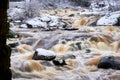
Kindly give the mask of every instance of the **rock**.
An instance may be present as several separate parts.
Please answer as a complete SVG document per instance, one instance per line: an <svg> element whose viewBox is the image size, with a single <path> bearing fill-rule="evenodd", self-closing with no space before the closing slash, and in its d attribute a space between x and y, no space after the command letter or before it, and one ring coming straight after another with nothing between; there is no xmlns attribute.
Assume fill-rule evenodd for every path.
<svg viewBox="0 0 120 80"><path fill-rule="evenodd" d="M24 9L14 8L12 8L8 10L8 18L13 20L13 21L17 20L24 19L25 16L24 11L25 13Z"/></svg>
<svg viewBox="0 0 120 80"><path fill-rule="evenodd" d="M55 59L56 56L54 52L40 48L36 49L36 50L34 54L32 59L37 60L48 60L49 61Z"/></svg>
<svg viewBox="0 0 120 80"><path fill-rule="evenodd" d="M58 66L62 66L67 65L65 61L66 60L60 59L56 59L52 61L54 65Z"/></svg>
<svg viewBox="0 0 120 80"><path fill-rule="evenodd" d="M90 49L86 49L85 53L90 53L92 51Z"/></svg>
<svg viewBox="0 0 120 80"><path fill-rule="evenodd" d="M107 57L103 57L98 64L98 68L108 69L112 68L110 69L115 69L120 70L120 60L113 56L105 56Z"/></svg>
<svg viewBox="0 0 120 80"><path fill-rule="evenodd" d="M65 26L67 25L59 18L60 17L50 15L48 14L43 14L45 15L41 15L41 17L38 17L27 20L26 23L29 29L30 28L43 28L45 30L49 30L60 29L64 27Z"/></svg>
<svg viewBox="0 0 120 80"><path fill-rule="evenodd" d="M44 61L40 63L42 64L42 65L50 67L54 65L49 61Z"/></svg>
<svg viewBox="0 0 120 80"><path fill-rule="evenodd" d="M71 31L78 30L78 28L73 28L69 27L71 28L66 28L63 30Z"/></svg>
<svg viewBox="0 0 120 80"><path fill-rule="evenodd" d="M120 26L120 17L116 19L118 20L116 21L119 21L114 25L119 26Z"/></svg>
<svg viewBox="0 0 120 80"><path fill-rule="evenodd" d="M24 24L20 25L20 28L27 28L28 25L27 24Z"/></svg>
<svg viewBox="0 0 120 80"><path fill-rule="evenodd" d="M14 48L20 44L17 42L16 43L12 43L8 44L10 47Z"/></svg>
<svg viewBox="0 0 120 80"><path fill-rule="evenodd" d="M47 27L47 23L46 22L42 22L40 17L35 17L37 18L30 19L26 21L26 24L29 25L28 28L29 26L33 28L43 27L43 28Z"/></svg>
<svg viewBox="0 0 120 80"><path fill-rule="evenodd" d="M10 29L8 35L7 33L7 38L19 38L19 34L16 32Z"/></svg>
<svg viewBox="0 0 120 80"><path fill-rule="evenodd" d="M47 22L51 21L51 18L49 16L51 15L46 15L48 14L44 15L41 15L41 21L43 22Z"/></svg>
<svg viewBox="0 0 120 80"><path fill-rule="evenodd" d="M76 14L70 14L67 16L72 17L76 16L74 15Z"/></svg>
<svg viewBox="0 0 120 80"><path fill-rule="evenodd" d="M116 25L118 23L118 19L120 16L120 12L113 12L115 13L111 13L106 15L102 17L97 21L97 25L104 25L102 26L107 25Z"/></svg>

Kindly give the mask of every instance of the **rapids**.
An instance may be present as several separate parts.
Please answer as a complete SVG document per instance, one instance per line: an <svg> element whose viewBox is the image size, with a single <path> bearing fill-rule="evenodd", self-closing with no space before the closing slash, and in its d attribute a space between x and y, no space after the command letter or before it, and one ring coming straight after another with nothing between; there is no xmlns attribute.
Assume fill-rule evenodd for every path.
<svg viewBox="0 0 120 80"><path fill-rule="evenodd" d="M11 63L12 79L13 80L120 80L120 72L119 70L109 69L101 69L97 67L97 65L101 59L105 56L107 56L111 55L116 57L120 60L120 30L119 26L91 26L94 24L91 24L97 20L102 16L98 14L96 15L90 14L86 15L82 15L80 16L78 11L73 9L68 9L70 10L58 10L57 14L56 15L56 11L50 10L44 10L40 12L42 13L59 16L67 25L71 27L70 29L64 29L46 30L42 30L39 28L30 28L32 29L26 28L19 28L20 25L16 24L12 27L11 26L11 30L15 31L19 34L19 38L15 38L11 39L11 38L7 40L7 44L11 44L18 43L17 47L12 47ZM33 56L35 52L36 49L40 48L47 50L49 50L45 52L53 51L55 53L56 59L60 59L65 60L65 61L67 65L60 66L54 65L53 61L39 60L33 60ZM68 16L72 14L74 14L74 16L70 17ZM44 54L43 52L40 53Z"/></svg>
<svg viewBox="0 0 120 80"><path fill-rule="evenodd" d="M22 37L18 39L14 40L8 40L8 43L12 43L16 41L18 41L20 45L15 48L12 53L11 60L11 68L13 75L13 80L119 80L120 78L120 72L119 70L107 69L99 69L98 70L97 65L100 59L104 56L112 55L117 57L120 58L120 39L119 41L120 29L117 27L109 26L103 27L98 27L86 27L80 28L77 30L70 31L66 30L45 31L40 31L37 29L27 29L27 33L22 29L16 29L17 32L22 35ZM32 60L32 58L34 51L38 48L43 48L45 49L54 51L57 57L58 58L62 58L65 56L70 55L74 55L75 57L76 58L71 58L69 57L65 59L67 65L61 66L56 66L51 62L53 61L36 60ZM81 43L82 44L77 44L77 43ZM29 35L26 37L24 36Z"/></svg>

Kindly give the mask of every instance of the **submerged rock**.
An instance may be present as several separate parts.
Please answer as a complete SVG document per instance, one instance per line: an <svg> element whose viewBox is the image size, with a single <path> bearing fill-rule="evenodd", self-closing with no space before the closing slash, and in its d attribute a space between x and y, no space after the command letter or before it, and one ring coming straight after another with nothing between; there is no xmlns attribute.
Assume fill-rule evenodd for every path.
<svg viewBox="0 0 120 80"><path fill-rule="evenodd" d="M18 42L14 43L9 43L8 45L13 48L16 48L14 47L19 46L19 43Z"/></svg>
<svg viewBox="0 0 120 80"><path fill-rule="evenodd" d="M98 64L98 68L108 69L112 68L110 69L115 69L120 70L120 60L113 56L106 56L108 57L103 57Z"/></svg>
<svg viewBox="0 0 120 80"><path fill-rule="evenodd" d="M36 50L34 54L32 59L37 60L49 60L47 61L55 59L56 56L54 52L40 48L36 49Z"/></svg>
<svg viewBox="0 0 120 80"><path fill-rule="evenodd" d="M62 66L67 65L65 61L66 60L60 59L56 59L52 61L54 65L58 66Z"/></svg>

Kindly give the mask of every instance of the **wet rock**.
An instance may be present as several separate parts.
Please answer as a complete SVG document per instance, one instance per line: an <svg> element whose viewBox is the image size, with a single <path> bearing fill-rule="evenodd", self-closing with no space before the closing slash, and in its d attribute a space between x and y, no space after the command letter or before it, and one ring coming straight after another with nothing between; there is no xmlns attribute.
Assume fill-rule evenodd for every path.
<svg viewBox="0 0 120 80"><path fill-rule="evenodd" d="M98 37L92 37L91 36L90 41L93 41L98 42L98 40L99 42Z"/></svg>
<svg viewBox="0 0 120 80"><path fill-rule="evenodd" d="M115 69L120 70L120 60L113 56L105 56L107 57L103 57L98 64L98 68L108 69L112 68L110 69Z"/></svg>
<svg viewBox="0 0 120 80"><path fill-rule="evenodd" d="M72 14L67 15L70 17L74 17L76 15Z"/></svg>
<svg viewBox="0 0 120 80"><path fill-rule="evenodd" d="M40 63L42 64L42 65L50 67L54 65L51 63L49 62L51 61L44 61Z"/></svg>
<svg viewBox="0 0 120 80"><path fill-rule="evenodd" d="M16 32L11 30L10 29L8 35L7 33L7 38L18 38L19 36L20 35Z"/></svg>
<svg viewBox="0 0 120 80"><path fill-rule="evenodd" d="M36 49L36 50L34 54L32 59L37 60L45 60L49 61L55 59L56 56L54 52L40 48Z"/></svg>
<svg viewBox="0 0 120 80"><path fill-rule="evenodd" d="M54 65L58 66L62 66L67 65L65 61L66 60L60 59L56 59L52 61Z"/></svg>
<svg viewBox="0 0 120 80"><path fill-rule="evenodd" d="M120 26L120 16L117 20L117 24L116 22L115 26Z"/></svg>
<svg viewBox="0 0 120 80"><path fill-rule="evenodd" d="M32 28L45 27L47 26L47 23L46 22L42 22L40 17L37 17L30 19L26 21L27 26L28 28Z"/></svg>
<svg viewBox="0 0 120 80"><path fill-rule="evenodd" d="M86 49L86 52L84 53L90 53L92 51L90 49Z"/></svg>
<svg viewBox="0 0 120 80"><path fill-rule="evenodd" d="M95 21L94 21L89 25L92 26L98 26L96 25L97 21L96 19Z"/></svg>
<svg viewBox="0 0 120 80"><path fill-rule="evenodd" d="M16 43L12 43L8 44L10 47L14 48L20 44L17 42Z"/></svg>
<svg viewBox="0 0 120 80"><path fill-rule="evenodd" d="M78 50L81 50L81 42L78 42L74 44L77 46Z"/></svg>
<svg viewBox="0 0 120 80"><path fill-rule="evenodd" d="M23 24L18 27L20 28L27 28L28 25L27 24Z"/></svg>
<svg viewBox="0 0 120 80"><path fill-rule="evenodd" d="M71 31L78 30L78 28L66 28L63 30Z"/></svg>

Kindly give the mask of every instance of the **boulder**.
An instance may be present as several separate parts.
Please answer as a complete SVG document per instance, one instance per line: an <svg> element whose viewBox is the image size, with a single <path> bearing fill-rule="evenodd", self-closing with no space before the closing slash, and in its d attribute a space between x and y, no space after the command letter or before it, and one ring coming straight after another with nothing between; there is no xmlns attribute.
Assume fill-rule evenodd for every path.
<svg viewBox="0 0 120 80"><path fill-rule="evenodd" d="M19 38L20 36L18 33L10 29L8 34L7 35L8 38Z"/></svg>
<svg viewBox="0 0 120 80"><path fill-rule="evenodd" d="M8 19L15 21L16 20L23 20L25 17L24 11L25 13L24 9L14 8L12 8L8 10Z"/></svg>
<svg viewBox="0 0 120 80"><path fill-rule="evenodd" d="M103 25L101 26L108 25L120 26L118 25L120 16L120 12L113 12L115 13L111 13L106 15L102 17L97 21L97 25Z"/></svg>
<svg viewBox="0 0 120 80"><path fill-rule="evenodd" d="M120 70L120 60L113 56L105 56L107 57L103 57L98 64L98 68L109 69L111 68L112 69Z"/></svg>
<svg viewBox="0 0 120 80"><path fill-rule="evenodd" d="M47 27L47 23L46 22L42 22L40 19L40 17L35 17L37 18L30 19L26 21L27 27L34 28L43 27ZM28 27L28 25L29 25L29 26Z"/></svg>
<svg viewBox="0 0 120 80"><path fill-rule="evenodd" d="M15 47L19 46L19 43L17 42L13 43L9 43L8 45L12 48L16 48Z"/></svg>
<svg viewBox="0 0 120 80"><path fill-rule="evenodd" d="M36 49L36 50L32 58L32 59L37 60L45 60L49 61L55 59L56 56L54 52L40 48Z"/></svg>
<svg viewBox="0 0 120 80"><path fill-rule="evenodd" d="M18 27L22 28L28 28L28 25L27 24L23 24Z"/></svg>
<svg viewBox="0 0 120 80"><path fill-rule="evenodd" d="M60 59L56 59L52 61L54 65L58 66L62 66L67 65L65 61L66 60Z"/></svg>
<svg viewBox="0 0 120 80"><path fill-rule="evenodd" d="M61 19L56 16L53 16L48 14L44 14L43 16L43 14L39 17L33 18L26 21L25 23L26 23L29 29L29 27L32 28L42 28L46 30L51 29L58 29L59 28L60 29L65 26L67 25L61 20Z"/></svg>

